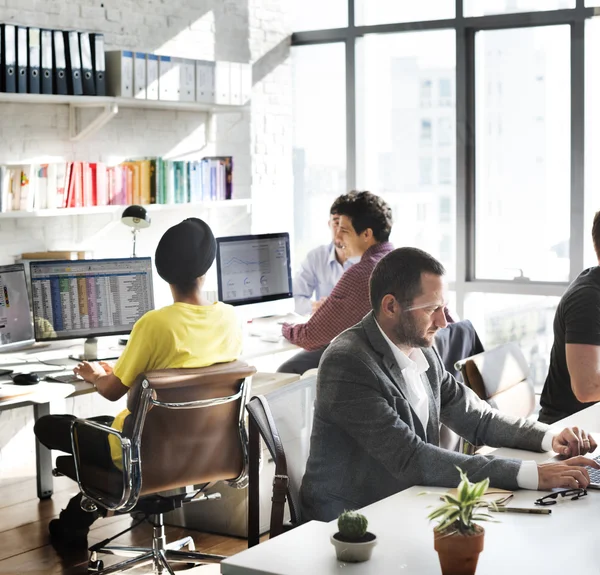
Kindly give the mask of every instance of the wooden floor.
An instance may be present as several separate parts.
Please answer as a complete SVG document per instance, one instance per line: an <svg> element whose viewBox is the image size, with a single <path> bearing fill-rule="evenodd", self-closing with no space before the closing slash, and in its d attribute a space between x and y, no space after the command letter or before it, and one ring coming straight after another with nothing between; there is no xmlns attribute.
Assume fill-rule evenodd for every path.
<svg viewBox="0 0 600 575"><path fill-rule="evenodd" d="M36 494L35 476L30 473L26 475L0 479L0 574L65 574L74 575L87 573L87 551L64 552L60 556L50 543L47 527L50 520L57 516L77 490L75 483L65 478L54 478L54 495L50 500L38 501ZM198 551L230 556L247 548L247 540L197 532L175 527L166 527L167 541L173 541L189 534L193 537ZM118 533L131 525L131 518L127 516L118 516L98 520L92 527L88 540L90 545ZM147 545L151 540L151 527L145 523L114 541L117 544ZM189 574L208 575L219 574L219 568L216 564L184 571ZM106 556L105 566L124 559ZM153 572L149 568L129 571L134 574Z"/></svg>

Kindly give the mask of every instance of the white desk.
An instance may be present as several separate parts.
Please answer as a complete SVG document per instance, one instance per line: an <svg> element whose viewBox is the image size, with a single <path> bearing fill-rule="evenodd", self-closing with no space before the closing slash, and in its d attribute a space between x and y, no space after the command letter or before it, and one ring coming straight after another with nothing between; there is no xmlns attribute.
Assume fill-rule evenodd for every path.
<svg viewBox="0 0 600 575"><path fill-rule="evenodd" d="M440 503L437 495L417 496L424 489L442 494L447 489L413 487L362 509L369 522L369 530L377 534L378 543L369 562L355 564L345 564L337 561L328 536L337 530L335 522L328 523L312 522L225 560L221 565L222 575L303 575L307 574L332 575L342 572L354 575L401 573L405 575L420 574L434 575L441 573L437 554L433 547L433 525L427 521L428 507ZM586 497L576 501L562 500L552 507L552 515L498 514L499 523L483 523L486 533L484 550L480 556L477 575L515 575L541 573L545 575L572 573L579 575L597 575L600 571L596 545L598 537L598 521L600 517L600 492L591 490ZM589 430L600 429L600 403L568 418L556 427L576 424ZM515 493L510 505L521 507L532 507L535 499L548 493L522 490ZM529 451L497 450L498 455L510 454L529 459L533 455ZM547 459L549 454L541 454L541 459Z"/></svg>
<svg viewBox="0 0 600 575"><path fill-rule="evenodd" d="M33 407L34 421L50 413L50 401L95 392L94 386L85 382L70 384L44 382L34 386L20 387L23 394L16 397L2 398L2 384L11 384L10 376L0 377L0 411L22 407ZM69 354L76 353L83 349L83 339L64 342L53 342L50 346L4 354L0 354L0 367L12 368L15 373L24 372L42 372L51 370L50 365L36 361L38 356L49 364L62 365L66 368L73 368L77 362L68 358ZM40 499L51 498L53 491L52 464L51 452L36 440L36 466L37 494ZM255 358L291 350L297 348L282 337L279 342L268 342L254 336L250 336L246 330L244 340L244 351L241 359L250 363ZM276 387L291 381L295 381L299 377L282 374L265 374L258 376L257 383ZM100 347L101 351L109 350L110 354L119 355L125 347L118 346L116 338L104 338L105 342ZM264 322L275 322L280 318L270 318Z"/></svg>

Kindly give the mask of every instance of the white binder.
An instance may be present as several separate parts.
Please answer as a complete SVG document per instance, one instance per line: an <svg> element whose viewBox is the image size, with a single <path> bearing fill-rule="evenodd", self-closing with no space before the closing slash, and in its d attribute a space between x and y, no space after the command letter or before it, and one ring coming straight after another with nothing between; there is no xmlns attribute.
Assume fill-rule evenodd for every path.
<svg viewBox="0 0 600 575"><path fill-rule="evenodd" d="M173 65L173 58L166 56L159 56L158 66L159 78L159 100L177 100L178 83L179 81L178 75L179 73L178 66L176 70L177 77L176 79L174 73L175 69Z"/></svg>
<svg viewBox="0 0 600 575"><path fill-rule="evenodd" d="M209 104L215 103L215 62L203 60L196 60L196 102L211 103Z"/></svg>
<svg viewBox="0 0 600 575"><path fill-rule="evenodd" d="M133 72L133 96L137 99L147 99L147 82L146 59L146 53L136 52L134 53Z"/></svg>
<svg viewBox="0 0 600 575"><path fill-rule="evenodd" d="M158 56L153 54L147 54L146 57L146 98L152 100L157 100L159 97L159 75Z"/></svg>
<svg viewBox="0 0 600 575"><path fill-rule="evenodd" d="M215 100L217 104L231 104L230 66L230 62L218 61L215 64Z"/></svg>
<svg viewBox="0 0 600 575"><path fill-rule="evenodd" d="M133 53L130 51L107 51L105 54L106 72L109 95L120 97L133 97Z"/></svg>
<svg viewBox="0 0 600 575"><path fill-rule="evenodd" d="M179 97L180 101L186 101L191 102L195 101L196 79L196 63L194 60L186 59L182 59L180 65L180 90Z"/></svg>
<svg viewBox="0 0 600 575"><path fill-rule="evenodd" d="M241 105L248 103L250 101L252 92L252 64L241 64Z"/></svg>
<svg viewBox="0 0 600 575"><path fill-rule="evenodd" d="M235 105L240 105L242 102L241 88L242 86L242 64L238 63L230 62L230 104Z"/></svg>

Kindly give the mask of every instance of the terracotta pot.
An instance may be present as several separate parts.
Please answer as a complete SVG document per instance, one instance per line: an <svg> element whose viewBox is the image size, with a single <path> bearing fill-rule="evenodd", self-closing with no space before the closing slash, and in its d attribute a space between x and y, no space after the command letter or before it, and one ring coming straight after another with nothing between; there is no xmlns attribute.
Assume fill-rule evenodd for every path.
<svg viewBox="0 0 600 575"><path fill-rule="evenodd" d="M339 561L348 562L360 562L367 561L371 556L373 548L377 543L376 536L368 531L360 542L349 542L341 540L338 532L330 536L330 542L334 545L336 552L336 556Z"/></svg>
<svg viewBox="0 0 600 575"><path fill-rule="evenodd" d="M477 529L476 534L468 535L464 535L457 532L450 534L434 531L434 547L438 554L443 575L475 575L479 555L483 549L485 530L481 527L476 525Z"/></svg>

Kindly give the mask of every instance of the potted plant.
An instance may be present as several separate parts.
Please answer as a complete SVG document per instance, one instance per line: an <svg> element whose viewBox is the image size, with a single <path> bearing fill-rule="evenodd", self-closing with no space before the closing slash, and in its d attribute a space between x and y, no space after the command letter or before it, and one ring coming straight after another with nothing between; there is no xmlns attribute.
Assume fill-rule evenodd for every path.
<svg viewBox="0 0 600 575"><path fill-rule="evenodd" d="M373 548L377 543L376 535L367 531L368 521L365 516L355 511L345 511L337 518L338 532L332 535L330 539L336 550L336 556L339 561L350 562L360 562L367 561L371 556Z"/></svg>
<svg viewBox="0 0 600 575"><path fill-rule="evenodd" d="M480 508L496 507L495 503L484 500L483 497L489 485L489 478L474 484L469 481L466 474L458 467L461 479L458 486L456 495L446 494L442 496L443 503L431 512L427 517L431 520L437 520L438 524L434 529L434 547L438 554L443 575L475 575L479 555L483 549L485 530L474 521L495 521L490 514Z"/></svg>

